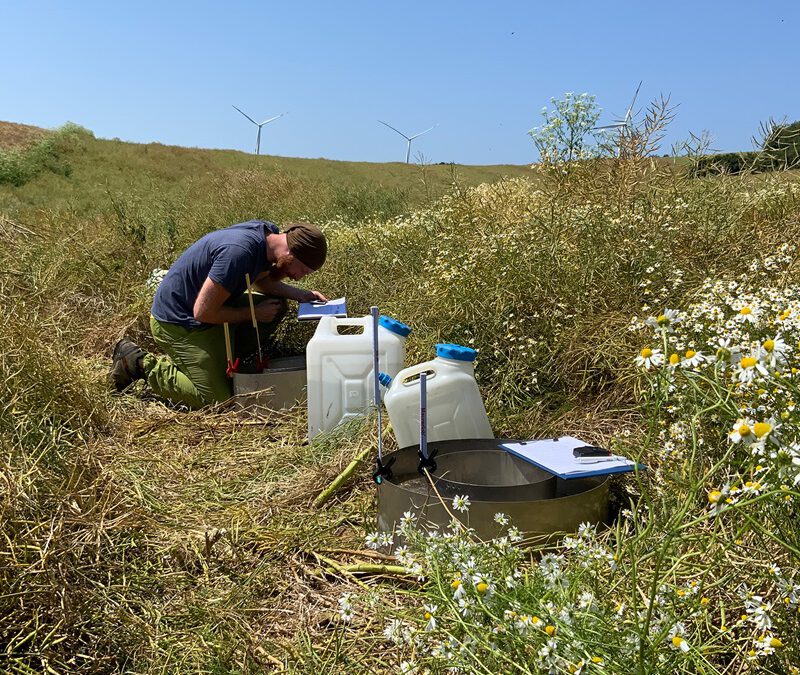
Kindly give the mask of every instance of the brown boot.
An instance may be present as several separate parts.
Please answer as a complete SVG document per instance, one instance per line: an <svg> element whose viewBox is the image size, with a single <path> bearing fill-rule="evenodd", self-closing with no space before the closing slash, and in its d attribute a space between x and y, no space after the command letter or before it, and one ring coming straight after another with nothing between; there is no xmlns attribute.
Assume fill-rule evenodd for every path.
<svg viewBox="0 0 800 675"><path fill-rule="evenodd" d="M117 391L122 391L132 384L136 380L145 378L142 360L147 353L125 337L116 343L112 356L112 367L110 373L110 379L113 383Z"/></svg>

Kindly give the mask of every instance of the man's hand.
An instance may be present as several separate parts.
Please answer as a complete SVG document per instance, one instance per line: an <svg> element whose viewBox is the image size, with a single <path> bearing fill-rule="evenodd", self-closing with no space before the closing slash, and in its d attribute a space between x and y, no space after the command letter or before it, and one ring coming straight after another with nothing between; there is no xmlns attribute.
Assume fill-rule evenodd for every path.
<svg viewBox="0 0 800 675"><path fill-rule="evenodd" d="M222 286L207 277L194 305L193 312L195 318L198 322L209 324L238 323L251 322L250 306L240 307L232 307L224 304L230 296L229 292ZM281 300L266 299L254 306L257 321L267 323L275 319L282 306Z"/></svg>
<svg viewBox="0 0 800 675"><path fill-rule="evenodd" d="M271 322L277 315L281 307L281 301L273 299L267 299L255 305L254 307L256 318L258 322L267 323Z"/></svg>
<svg viewBox="0 0 800 675"><path fill-rule="evenodd" d="M302 302L313 302L317 301L322 302L327 302L328 298L321 293L317 291L304 291L298 299Z"/></svg>
<svg viewBox="0 0 800 675"><path fill-rule="evenodd" d="M268 273L264 273L264 275L256 281L255 285L265 295L285 298L299 302L315 302L313 301L327 302L328 298L318 291L306 291L295 286L278 281L269 278Z"/></svg>

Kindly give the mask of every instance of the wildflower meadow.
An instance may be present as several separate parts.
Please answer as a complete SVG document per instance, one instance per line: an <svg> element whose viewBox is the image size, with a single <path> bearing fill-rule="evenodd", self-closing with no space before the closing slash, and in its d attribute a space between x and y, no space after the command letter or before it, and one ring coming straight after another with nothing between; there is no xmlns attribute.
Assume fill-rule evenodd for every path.
<svg viewBox="0 0 800 675"><path fill-rule="evenodd" d="M303 177L262 157L247 165L78 135L59 158L71 171L27 173L23 185L0 185L0 365L0 644L0 662L5 672L262 673L707 673L800 673L800 528L800 181L794 171L697 177L691 169L697 158L688 145L666 159L658 141L673 112L665 100L653 103L634 129L568 146L571 133L594 125L591 97L572 96L556 104L532 134L544 161L506 178L474 184L455 168L430 191L430 167L410 167L406 185L336 184L328 174ZM110 346L124 332L154 350L146 328L154 269L166 268L185 245L204 232L248 218L272 216L279 222L314 219L330 237L329 261L312 282L332 296L346 295L353 315L373 305L414 327L406 348L409 362L429 359L435 342L455 342L477 349L476 375L496 436L510 439L572 434L637 460L645 468L612 480L610 522L547 538L525 535L502 511L495 514L496 538L483 542L469 529L470 496L446 499L452 525L434 530L407 513L396 532L376 532L375 489L370 476L378 428L371 416L307 443L304 408L267 419L242 417L223 407L191 413L171 408L139 389L136 396L114 397L105 385ZM313 499L356 457L364 458L354 478L321 507ZM92 169L101 155L123 178L99 191ZM278 337L288 345L303 345L310 326L287 320ZM176 168L191 160L206 166L207 174L187 177ZM158 154L158 170L142 171L149 153ZM385 449L393 449L392 431L384 429Z"/></svg>

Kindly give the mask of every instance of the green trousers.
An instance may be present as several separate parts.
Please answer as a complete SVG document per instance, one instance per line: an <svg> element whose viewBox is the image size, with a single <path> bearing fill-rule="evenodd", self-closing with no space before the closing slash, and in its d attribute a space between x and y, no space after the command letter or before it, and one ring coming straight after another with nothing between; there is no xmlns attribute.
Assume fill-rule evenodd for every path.
<svg viewBox="0 0 800 675"><path fill-rule="evenodd" d="M151 316L150 321L151 331L156 344L166 353L166 357L147 354L142 361L147 383L155 394L174 403L182 404L192 409L227 400L232 394L231 380L226 374L227 360L223 325L212 325L194 328L159 321ZM258 352L255 331L250 323L230 325L235 357L245 357ZM263 347L286 314L286 303L283 299L281 309L272 322L259 324L259 334Z"/></svg>

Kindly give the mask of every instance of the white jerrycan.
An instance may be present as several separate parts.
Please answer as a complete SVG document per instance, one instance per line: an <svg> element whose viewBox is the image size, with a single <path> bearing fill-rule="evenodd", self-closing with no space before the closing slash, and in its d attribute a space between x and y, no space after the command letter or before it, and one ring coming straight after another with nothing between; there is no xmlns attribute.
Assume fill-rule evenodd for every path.
<svg viewBox="0 0 800 675"><path fill-rule="evenodd" d="M309 440L321 432L331 429L345 419L365 414L372 402L374 389L373 358L373 320L371 316L347 318L323 317L306 348L307 375L308 435ZM379 320L378 336L379 344L379 370L395 375L404 367L405 341L411 330L406 324L382 315Z"/></svg>
<svg viewBox="0 0 800 675"><path fill-rule="evenodd" d="M399 448L419 445L420 427L420 373L427 372L427 416L428 442L458 439L490 438L494 437L474 375L474 361L477 355L474 349L451 344L436 344L436 359L403 369L393 379L385 372L381 377L381 384L389 387L384 396L384 400Z"/></svg>

